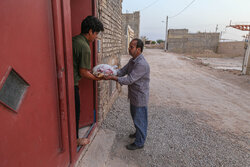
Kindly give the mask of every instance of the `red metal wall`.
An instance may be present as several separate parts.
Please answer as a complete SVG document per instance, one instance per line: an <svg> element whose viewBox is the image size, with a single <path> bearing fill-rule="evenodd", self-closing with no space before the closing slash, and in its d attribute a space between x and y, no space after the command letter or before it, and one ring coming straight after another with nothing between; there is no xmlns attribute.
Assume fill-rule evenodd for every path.
<svg viewBox="0 0 250 167"><path fill-rule="evenodd" d="M94 99L95 95L94 87L94 83L92 80L88 80L83 78L80 82L79 84L80 92L81 113L80 114L80 127L81 127L92 124L94 121ZM71 0L71 8L72 36L73 36L77 35L81 33L81 23L84 18L89 15L93 15L93 0ZM94 55L95 53L93 48L93 44L89 44L91 45L92 55L91 62L92 60L92 68L94 64Z"/></svg>
<svg viewBox="0 0 250 167"><path fill-rule="evenodd" d="M52 1L36 0L0 0L0 18L1 22L0 31L0 81L2 80L10 65L30 85L17 113L7 108L0 102L0 128L1 132L0 145L0 167L43 167L68 166L70 162L69 147L67 113L61 119L62 110L67 111L59 101L60 94L57 77L57 58L54 35Z"/></svg>

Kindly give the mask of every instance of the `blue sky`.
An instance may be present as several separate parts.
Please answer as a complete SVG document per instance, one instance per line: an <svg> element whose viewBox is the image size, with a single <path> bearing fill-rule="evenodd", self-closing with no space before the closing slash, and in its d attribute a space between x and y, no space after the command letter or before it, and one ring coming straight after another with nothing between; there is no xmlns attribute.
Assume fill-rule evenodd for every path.
<svg viewBox="0 0 250 167"><path fill-rule="evenodd" d="M151 40L164 39L165 33L165 25L166 15L173 18L169 18L169 22L168 27L173 29L180 29L185 28L189 29L189 33L204 32L215 32L216 26L218 24L218 32L222 32L222 39L233 40L243 40L243 35L248 34L248 31L242 31L232 28L226 28L232 19L232 24L250 24L250 0L196 0L178 16L174 17L177 14L190 4L194 0L123 0L122 7L123 13L131 13L135 11L140 11L141 18L140 27L140 36L145 36Z"/></svg>

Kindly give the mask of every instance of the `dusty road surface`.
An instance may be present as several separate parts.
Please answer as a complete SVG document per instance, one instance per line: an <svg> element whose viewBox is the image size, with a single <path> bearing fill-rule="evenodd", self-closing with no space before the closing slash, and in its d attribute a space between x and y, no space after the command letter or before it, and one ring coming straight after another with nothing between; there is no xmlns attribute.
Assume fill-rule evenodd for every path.
<svg viewBox="0 0 250 167"><path fill-rule="evenodd" d="M229 57L227 58L197 58L201 60L204 65L207 65L215 69L219 69L234 70L238 70L240 72L242 70L242 66L244 57L232 57L234 58Z"/></svg>
<svg viewBox="0 0 250 167"><path fill-rule="evenodd" d="M192 64L190 61L186 61L180 56L169 53L168 55L159 50L149 50L144 53L151 66L151 92L150 103L158 105L177 105L183 108L191 110L194 112L203 113L211 117L211 120L207 120L210 124L216 128L222 128L225 130L230 130L236 133L243 134L247 133L250 137L250 77L238 76L228 74L217 71ZM238 82L237 80L243 80Z"/></svg>
<svg viewBox="0 0 250 167"><path fill-rule="evenodd" d="M204 66L195 60L189 59L181 55L170 53L155 49L148 49L144 51L144 55L151 67L150 98L148 115L149 119L148 136L145 146L142 150L130 151L126 150L125 145L134 142L127 136L134 131L129 111L129 104L127 101L127 89L123 85L123 93L113 106L112 111L108 113L106 119L102 125L102 129L108 129L116 132L116 138L110 154L110 159L105 166L116 166L118 162L122 166L159 166L159 167L172 166L250 166L250 76L237 75L231 72L213 69L207 66ZM130 57L125 55L122 60L123 66Z"/></svg>

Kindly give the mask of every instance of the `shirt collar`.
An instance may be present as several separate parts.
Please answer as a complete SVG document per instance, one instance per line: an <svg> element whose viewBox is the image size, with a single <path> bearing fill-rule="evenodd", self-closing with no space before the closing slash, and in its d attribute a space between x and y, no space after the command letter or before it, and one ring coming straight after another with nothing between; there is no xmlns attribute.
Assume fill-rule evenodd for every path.
<svg viewBox="0 0 250 167"><path fill-rule="evenodd" d="M143 55L141 54L134 59L132 59L133 64L134 63L138 61Z"/></svg>
<svg viewBox="0 0 250 167"><path fill-rule="evenodd" d="M89 44L89 43L87 39L82 32L80 35L82 39L86 42L87 42L88 46Z"/></svg>

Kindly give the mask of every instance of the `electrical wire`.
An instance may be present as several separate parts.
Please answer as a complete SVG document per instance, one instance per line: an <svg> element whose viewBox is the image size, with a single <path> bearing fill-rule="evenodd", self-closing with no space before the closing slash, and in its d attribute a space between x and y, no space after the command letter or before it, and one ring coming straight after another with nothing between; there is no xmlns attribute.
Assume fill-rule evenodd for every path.
<svg viewBox="0 0 250 167"><path fill-rule="evenodd" d="M140 10L139 11L145 10L146 9L152 6L160 0L157 0L147 6Z"/></svg>
<svg viewBox="0 0 250 167"><path fill-rule="evenodd" d="M189 4L185 7L185 8L175 15L168 18L173 18L178 16L179 15L184 11L196 1L194 0Z"/></svg>

